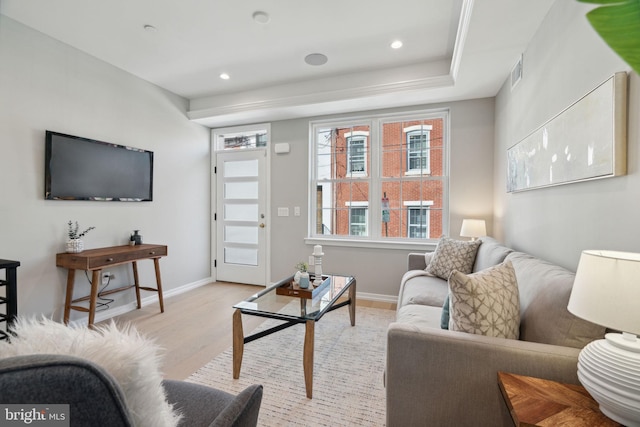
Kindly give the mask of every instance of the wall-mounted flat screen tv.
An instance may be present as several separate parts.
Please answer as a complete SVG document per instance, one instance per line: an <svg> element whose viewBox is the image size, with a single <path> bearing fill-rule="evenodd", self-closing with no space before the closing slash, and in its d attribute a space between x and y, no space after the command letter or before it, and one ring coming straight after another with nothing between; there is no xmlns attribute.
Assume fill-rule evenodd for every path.
<svg viewBox="0 0 640 427"><path fill-rule="evenodd" d="M46 131L45 144L45 198L51 200L86 200L109 201L151 201L153 192L153 152L134 148L50 131Z"/></svg>

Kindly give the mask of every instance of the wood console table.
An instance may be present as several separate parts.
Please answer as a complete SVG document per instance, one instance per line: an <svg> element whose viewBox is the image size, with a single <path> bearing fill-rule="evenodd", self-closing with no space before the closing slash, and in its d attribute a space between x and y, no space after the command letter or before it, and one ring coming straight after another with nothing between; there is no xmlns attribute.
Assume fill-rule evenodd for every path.
<svg viewBox="0 0 640 427"><path fill-rule="evenodd" d="M121 287L103 292L102 296L126 290L135 287L137 303L137 308L141 309L140 289L157 292L162 313L164 310L161 277L159 265L159 259L167 254L167 246L163 245L143 244L133 246L125 245L88 250L78 253L57 253L56 258L56 266L68 269L64 316L64 323L68 324L71 309L89 313L88 326L94 325L96 307L99 287L101 283L101 273L103 268L130 263L132 264L134 280L134 284ZM157 288L153 288L140 286L137 267L137 261L151 258L154 262ZM92 271L91 292L89 296L73 299L73 294L76 270ZM71 304L89 300L89 308Z"/></svg>

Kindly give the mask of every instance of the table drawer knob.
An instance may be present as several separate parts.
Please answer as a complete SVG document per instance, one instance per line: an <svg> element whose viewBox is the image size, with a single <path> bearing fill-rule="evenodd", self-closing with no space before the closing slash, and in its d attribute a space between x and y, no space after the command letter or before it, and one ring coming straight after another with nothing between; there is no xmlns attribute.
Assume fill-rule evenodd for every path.
<svg viewBox="0 0 640 427"><path fill-rule="evenodd" d="M155 251L153 251L149 252L150 255L154 255L155 253Z"/></svg>
<svg viewBox="0 0 640 427"><path fill-rule="evenodd" d="M115 260L112 258L107 258L107 262L111 262Z"/></svg>

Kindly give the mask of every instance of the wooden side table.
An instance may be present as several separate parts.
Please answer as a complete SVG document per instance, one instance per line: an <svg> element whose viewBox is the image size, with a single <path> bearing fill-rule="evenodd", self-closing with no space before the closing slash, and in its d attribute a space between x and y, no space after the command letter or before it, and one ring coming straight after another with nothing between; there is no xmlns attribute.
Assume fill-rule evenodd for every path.
<svg viewBox="0 0 640 427"><path fill-rule="evenodd" d="M579 427L612 426L620 426L622 425L610 419L600 412L598 404L581 385L566 384L548 380L502 372L498 372L498 380L501 391L516 427L547 426Z"/></svg>

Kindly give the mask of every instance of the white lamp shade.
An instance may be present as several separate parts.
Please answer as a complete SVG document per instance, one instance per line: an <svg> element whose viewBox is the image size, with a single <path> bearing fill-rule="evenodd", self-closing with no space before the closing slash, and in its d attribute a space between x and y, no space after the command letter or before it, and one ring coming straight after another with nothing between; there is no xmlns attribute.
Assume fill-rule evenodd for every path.
<svg viewBox="0 0 640 427"><path fill-rule="evenodd" d="M640 335L640 254L614 251L589 250L582 252L568 305L568 310L575 315L586 320L617 331L626 332Z"/></svg>
<svg viewBox="0 0 640 427"><path fill-rule="evenodd" d="M460 237L470 237L474 238L479 237L486 236L486 225L485 220L475 219L464 219L462 225L460 233Z"/></svg>

